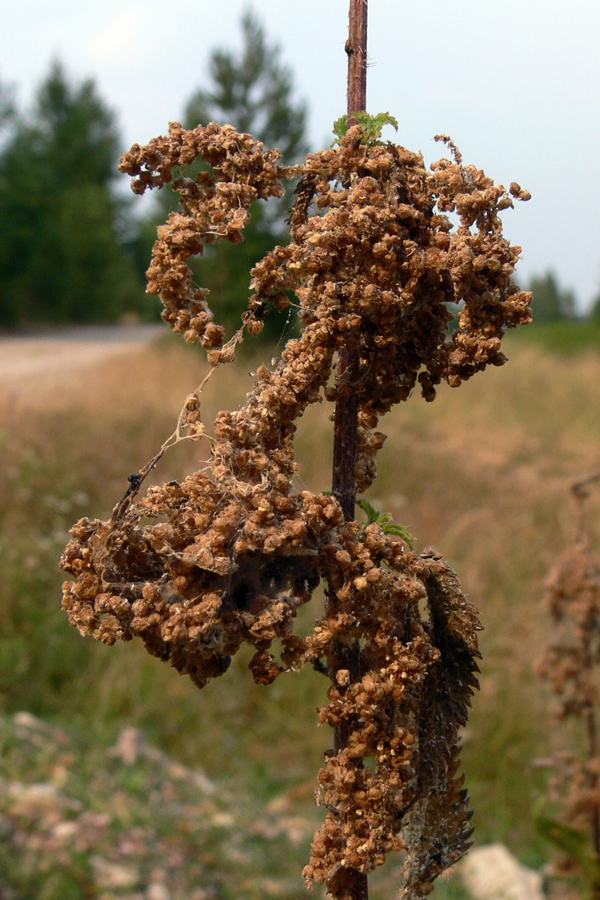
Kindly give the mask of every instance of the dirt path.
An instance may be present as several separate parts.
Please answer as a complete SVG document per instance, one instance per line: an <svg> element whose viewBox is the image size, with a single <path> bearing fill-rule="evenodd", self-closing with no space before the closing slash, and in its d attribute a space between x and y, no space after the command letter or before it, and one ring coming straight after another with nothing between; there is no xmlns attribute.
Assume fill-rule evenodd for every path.
<svg viewBox="0 0 600 900"><path fill-rule="evenodd" d="M25 337L19 336L0 337L0 391L5 394L20 395L37 387L79 381L84 371L112 357L129 353L143 348L166 331L163 325L137 325L133 326L100 326L80 327Z"/></svg>

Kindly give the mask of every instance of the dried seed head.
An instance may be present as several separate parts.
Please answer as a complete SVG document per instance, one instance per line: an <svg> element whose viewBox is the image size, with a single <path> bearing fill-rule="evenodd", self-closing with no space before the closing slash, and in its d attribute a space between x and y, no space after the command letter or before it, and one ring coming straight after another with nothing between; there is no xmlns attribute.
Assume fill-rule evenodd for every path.
<svg viewBox="0 0 600 900"><path fill-rule="evenodd" d="M257 682L265 684L309 662L335 679L320 720L347 730L347 747L329 756L318 778L328 815L315 840L306 877L342 897L349 868L367 873L391 851L407 845L412 862L405 881L421 891L468 847L466 798L458 777L458 729L465 721L476 668L478 622L452 571L435 555L419 558L375 522L366 528L346 521L335 497L295 489L295 424L310 404L338 396L330 383L339 350L353 347L361 366L355 389L359 408L358 458L354 475L360 492L376 478L375 458L386 436L376 429L382 416L419 386L428 401L442 379L455 387L489 365L505 362L499 346L505 329L529 321L530 294L519 291L511 278L520 251L503 238L498 211L529 195L514 183L507 192L473 167L465 167L455 145L444 137L454 156L425 169L422 157L396 145L369 146L354 126L335 149L309 155L302 165L289 170L279 165L280 154L229 127L212 124L187 131L174 122L167 136L133 148L120 163L138 193L172 182L183 203L159 231L148 276L148 292L160 294L170 327L204 346L212 367L231 360L241 332L225 345L223 329L214 323L206 289L193 288L188 259L219 239L240 242L252 202L284 194L283 180L300 177L290 221L290 244L272 250L251 270L251 294L243 328L257 334L269 307L282 308L296 295L302 332L287 343L277 368L259 367L254 388L239 410L217 414L207 467L182 480L150 488L142 498L125 496L108 522L84 519L75 525L60 565L76 579L65 584L63 606L78 629L108 643L139 637L150 652L190 676L199 687L225 672L242 643L255 647L250 667ZM336 601L306 637L294 635L295 616L323 578ZM180 426L203 433L199 400L190 395L180 418ZM361 647L361 680L354 682L340 646L356 643ZM199 157L211 168L192 179L175 172ZM437 853L426 841L436 828L444 832L444 853ZM447 332L457 304L461 304L457 329ZM423 621L418 604L428 602L431 616ZM270 651L275 640L282 646L279 661ZM461 224L453 231L447 212L457 216Z"/></svg>

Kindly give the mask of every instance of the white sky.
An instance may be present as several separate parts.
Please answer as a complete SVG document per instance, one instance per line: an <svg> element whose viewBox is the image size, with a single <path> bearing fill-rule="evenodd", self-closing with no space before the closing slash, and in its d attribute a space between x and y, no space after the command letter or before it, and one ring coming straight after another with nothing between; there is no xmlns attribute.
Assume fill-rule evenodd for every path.
<svg viewBox="0 0 600 900"><path fill-rule="evenodd" d="M369 0L368 112L388 111L401 122L397 137L393 131L383 135L425 155L427 163L447 153L431 139L437 133L448 133L460 147L466 163L474 163L499 183L516 181L532 192L532 200L504 214L505 230L510 239L524 248L519 270L521 280L553 268L562 286L573 288L583 308L600 292L600 165L600 2L593 0ZM166 131L168 121L180 118L188 96L205 81L207 58L214 46L239 47L239 20L248 0L77 0L5 0L0 5L0 81L16 86L19 108L27 107L53 59L59 59L73 78L94 77L103 100L117 113L125 149ZM298 92L309 104L311 142L315 149L330 142L331 123L345 111L346 55L348 0L253 0L250 4L265 25L269 39L280 42L284 59L293 69Z"/></svg>

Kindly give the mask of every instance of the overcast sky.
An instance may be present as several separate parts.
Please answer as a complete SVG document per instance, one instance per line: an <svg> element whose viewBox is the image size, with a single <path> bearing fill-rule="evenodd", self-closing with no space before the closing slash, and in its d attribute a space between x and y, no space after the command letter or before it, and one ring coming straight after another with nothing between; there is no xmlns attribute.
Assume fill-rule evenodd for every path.
<svg viewBox="0 0 600 900"><path fill-rule="evenodd" d="M518 182L532 192L532 200L504 213L505 231L524 251L518 272L522 281L553 268L562 286L573 288L583 308L600 292L600 50L600 0L373 0L369 2L368 112L388 111L399 119L400 129L385 136L424 154L428 164L445 153L432 140L436 133L448 133L460 147L466 163L474 163L499 183ZM309 101L310 137L314 149L329 143L332 122L345 111L346 53L348 0L183 0L173 3L163 0L6 0L0 4L0 80L15 87L19 108L26 108L54 58L61 61L72 78L94 77L103 100L117 113L125 149L166 131L168 121L181 118L187 97L206 80L206 63L212 47L239 47L239 19L249 5L264 23L270 39L280 43L284 59L293 69L298 96Z"/></svg>

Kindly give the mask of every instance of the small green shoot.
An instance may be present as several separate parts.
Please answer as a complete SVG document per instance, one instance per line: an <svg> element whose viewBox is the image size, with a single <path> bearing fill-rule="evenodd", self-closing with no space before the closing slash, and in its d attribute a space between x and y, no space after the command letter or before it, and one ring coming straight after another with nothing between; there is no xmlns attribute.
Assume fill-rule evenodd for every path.
<svg viewBox="0 0 600 900"><path fill-rule="evenodd" d="M383 127L388 124L393 126L396 131L398 130L398 122L396 118L385 112L370 116L367 112L363 111L355 114L356 121L363 131L365 143L371 146L383 143L380 139L382 133ZM339 144L348 131L348 115L343 115L333 123L333 131L335 139L331 146Z"/></svg>
<svg viewBox="0 0 600 900"><path fill-rule="evenodd" d="M405 526L392 522L391 514L378 512L366 499L357 500L357 504L366 513L368 521L367 524L375 524L379 525L384 533L389 534L398 535L412 550L414 547L414 537Z"/></svg>
<svg viewBox="0 0 600 900"><path fill-rule="evenodd" d="M598 863L589 845L589 840L586 834L564 824L552 818L541 815L535 819L536 827L541 836L553 844L570 858L576 860L586 881L586 885L581 885L585 897L589 898L597 896L593 891L598 890L600 881L600 874L598 870Z"/></svg>

